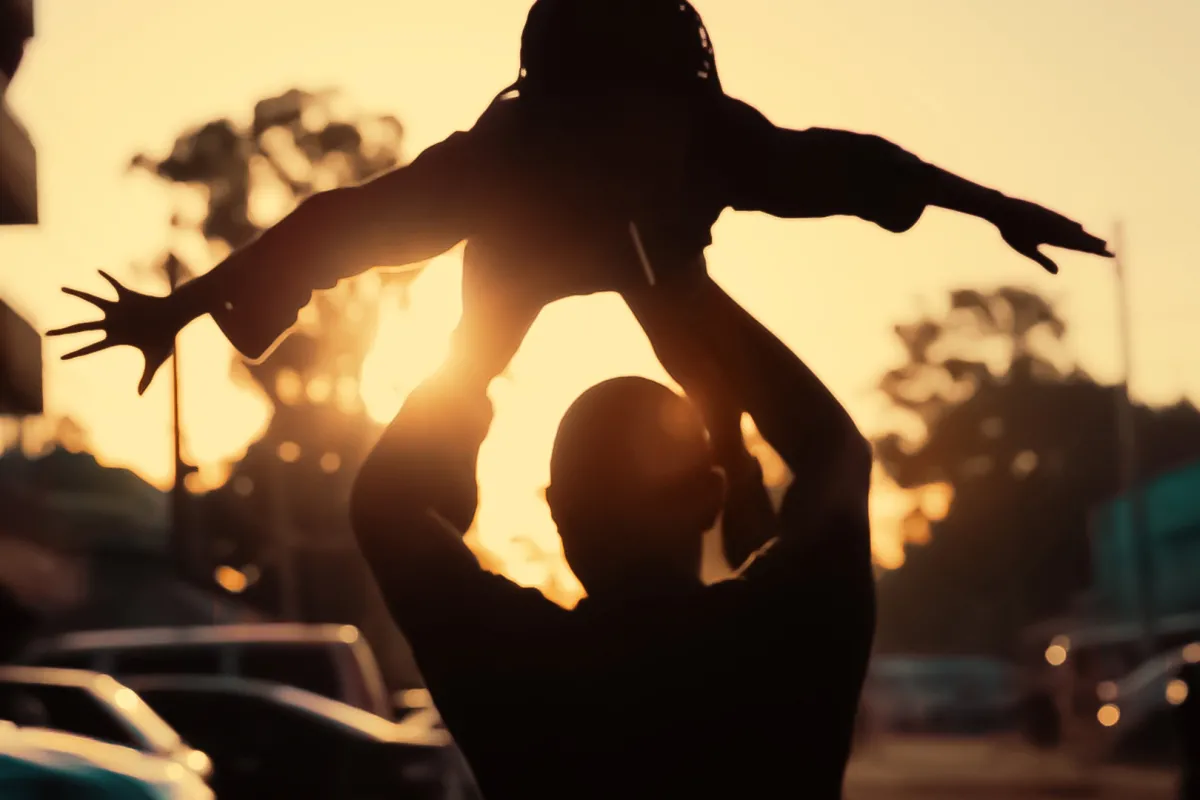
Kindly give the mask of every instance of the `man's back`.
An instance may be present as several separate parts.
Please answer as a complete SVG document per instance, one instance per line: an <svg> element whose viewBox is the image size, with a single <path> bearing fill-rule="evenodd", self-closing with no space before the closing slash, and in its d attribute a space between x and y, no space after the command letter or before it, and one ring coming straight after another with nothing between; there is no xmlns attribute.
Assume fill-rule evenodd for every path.
<svg viewBox="0 0 1200 800"><path fill-rule="evenodd" d="M873 632L873 597L868 569L865 584L813 550L810 570L794 571L795 591L763 591L753 563L745 576L706 588L627 597L616 603L586 599L570 613L528 597L509 656L471 665L461 680L426 669L433 696L488 797L633 797L708 796L759 797L800 794L816 798L838 798ZM843 540L863 536L863 531L838 531ZM760 567L771 569L769 552Z"/></svg>
<svg viewBox="0 0 1200 800"><path fill-rule="evenodd" d="M719 514L764 491L761 472L748 454L723 460L726 482L714 469L722 443L711 443L698 414L668 389L633 378L594 386L566 414L556 437L547 498L569 564L592 596L570 612L500 576L484 572L461 538L474 512L474 498L458 489L475 477L463 442L490 419L490 403L482 393L464 396L452 381L418 397L407 423L390 428L384 441L422 469L403 473L404 494L390 489L382 461L352 507L356 529L398 625L407 637L435 703L488 798L791 796L838 798L874 626L874 590L867 506L872 454L834 398L788 349L712 283L700 283L685 304L630 304L638 320L659 331L663 317L701 341L733 392L794 476L777 514L771 509L739 536L736 523L723 537L731 562L746 562L735 579L705 588L699 581L700 539Z"/></svg>

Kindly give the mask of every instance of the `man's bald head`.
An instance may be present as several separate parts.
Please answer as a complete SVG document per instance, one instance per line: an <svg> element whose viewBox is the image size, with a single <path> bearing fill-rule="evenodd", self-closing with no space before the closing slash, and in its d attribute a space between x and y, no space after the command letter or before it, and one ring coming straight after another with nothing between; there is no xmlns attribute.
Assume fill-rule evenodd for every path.
<svg viewBox="0 0 1200 800"><path fill-rule="evenodd" d="M703 533L712 525L719 510L722 484L716 473L708 435L698 412L687 400L662 385L641 377L621 377L598 384L581 395L563 416L556 438L551 461L551 486L547 494L570 564L590 592L589 582L611 582L613 571L636 572L698 563Z"/></svg>

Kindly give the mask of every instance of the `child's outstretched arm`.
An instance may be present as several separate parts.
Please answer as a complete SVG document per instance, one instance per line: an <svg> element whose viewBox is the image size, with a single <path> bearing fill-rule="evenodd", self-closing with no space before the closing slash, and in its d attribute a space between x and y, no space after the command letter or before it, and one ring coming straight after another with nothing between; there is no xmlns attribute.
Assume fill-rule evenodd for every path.
<svg viewBox="0 0 1200 800"><path fill-rule="evenodd" d="M723 129L722 170L727 204L734 209L758 211L785 218L813 218L841 215L861 217L893 232L905 232L917 223L926 207L936 206L982 218L996 225L1006 243L1053 274L1058 266L1038 250L1042 244L1110 257L1105 241L1085 232L1080 224L1031 202L1012 198L938 168L879 136L821 128L795 130L777 127L751 106L729 98L720 123Z"/></svg>
<svg viewBox="0 0 1200 800"><path fill-rule="evenodd" d="M425 151L411 163L359 186L326 191L305 199L293 212L204 275L183 285L167 299L129 291L105 275L118 293L114 301L72 289L63 290L100 307L105 317L49 332L54 335L99 331L106 337L71 354L71 358L119 345L136 346L146 357L147 365L139 391L143 391L169 352L176 333L194 319L210 313L232 343L247 357L260 358L291 327L315 290L324 289L375 266L401 266L426 260L454 247L471 233L473 182L479 171L477 136L460 132Z"/></svg>
<svg viewBox="0 0 1200 800"><path fill-rule="evenodd" d="M402 266L423 261L449 250L468 236L472 214L468 194L477 171L473 135L458 133L423 152L412 163L359 186L332 190L309 197L290 215L207 274L208 286L194 281L194 296L180 300L185 316L211 313L233 344L250 358L260 357L291 324L314 290L331 288L339 281L378 266Z"/></svg>

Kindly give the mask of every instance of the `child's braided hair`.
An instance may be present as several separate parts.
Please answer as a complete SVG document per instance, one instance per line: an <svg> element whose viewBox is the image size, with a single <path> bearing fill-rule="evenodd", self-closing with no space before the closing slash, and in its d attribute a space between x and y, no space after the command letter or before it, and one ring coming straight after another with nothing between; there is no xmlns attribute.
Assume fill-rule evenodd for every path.
<svg viewBox="0 0 1200 800"><path fill-rule="evenodd" d="M584 86L652 84L679 91L721 91L712 44L700 15L687 0L536 0L530 11L521 38L521 75L501 95L516 91L522 94L569 94Z"/></svg>

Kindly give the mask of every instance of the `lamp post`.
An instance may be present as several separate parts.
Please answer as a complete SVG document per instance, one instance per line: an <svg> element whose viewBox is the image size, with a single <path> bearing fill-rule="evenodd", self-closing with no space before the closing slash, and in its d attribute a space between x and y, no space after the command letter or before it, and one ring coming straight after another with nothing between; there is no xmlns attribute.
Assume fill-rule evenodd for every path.
<svg viewBox="0 0 1200 800"><path fill-rule="evenodd" d="M185 462L182 455L182 443L180 413L180 391L179 342L177 336L171 361L172 375L172 414L173 436L174 476L171 496L170 551L177 567L186 577L196 579L200 577L200 567L196 545L189 523L189 500L186 485L187 475L198 470ZM178 288L183 276L183 264L171 253L163 266L172 293Z"/></svg>
<svg viewBox="0 0 1200 800"><path fill-rule="evenodd" d="M1119 461L1122 490L1129 505L1132 545L1134 553L1137 600L1141 626L1141 645L1146 657L1152 656L1156 648L1156 624L1153 585L1153 555L1148 529L1144 493L1141 485L1139 445L1133 406L1129 392L1132 363L1131 318L1125 260L1124 232L1122 223L1118 222L1114 231L1113 250L1119 317L1119 332L1122 368L1122 378L1117 395L1117 415L1120 450Z"/></svg>

